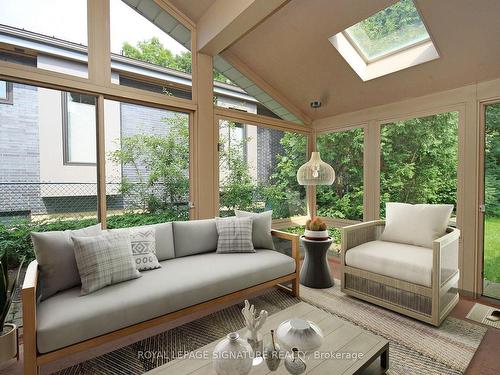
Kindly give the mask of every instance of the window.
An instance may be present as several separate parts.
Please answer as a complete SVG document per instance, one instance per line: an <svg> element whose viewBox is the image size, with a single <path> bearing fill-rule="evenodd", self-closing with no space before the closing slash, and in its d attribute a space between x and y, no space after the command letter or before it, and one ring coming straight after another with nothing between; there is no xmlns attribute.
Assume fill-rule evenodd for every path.
<svg viewBox="0 0 500 375"><path fill-rule="evenodd" d="M61 98L64 94L60 91L20 83L6 84L13 88L16 99L11 105L0 105L0 225L6 225L15 237L26 231L42 231L58 229L75 229L97 223L97 169L95 165L68 166L63 163L63 136ZM72 119L79 123L78 113L74 111ZM96 151L95 146L88 146L94 155ZM95 139L95 126L92 132Z"/></svg>
<svg viewBox="0 0 500 375"><path fill-rule="evenodd" d="M268 210L273 210L273 219L304 216L307 212L306 195L305 188L297 184L296 175L297 169L306 161L307 137L302 134L283 131L221 119L219 125L219 196L220 216L232 215L235 209L239 209L257 212Z"/></svg>
<svg viewBox="0 0 500 375"><path fill-rule="evenodd" d="M401 0L393 5L354 25L345 30L345 33L367 61L371 61L399 50L410 47L416 44L430 39L429 35L412 0Z"/></svg>
<svg viewBox="0 0 500 375"><path fill-rule="evenodd" d="M332 218L354 220L363 220L363 200L364 190L363 163L364 133L363 129L359 128L350 130L318 135L317 140L317 149L320 153L322 160L329 164L334 168L336 175L333 185L329 186L316 186L317 211L318 215Z"/></svg>
<svg viewBox="0 0 500 375"><path fill-rule="evenodd" d="M96 104L95 97L77 93L72 93L62 92L63 125L64 149L64 160L65 164L96 164Z"/></svg>
<svg viewBox="0 0 500 375"><path fill-rule="evenodd" d="M386 124L381 127L380 211L381 218L385 216L385 202L392 202L442 204L453 204L456 208L457 192L458 143L458 112L450 112Z"/></svg>
<svg viewBox="0 0 500 375"><path fill-rule="evenodd" d="M80 77L88 78L87 60L87 0L53 0L49 1L27 0L2 0L0 7L0 60L32 66L42 69Z"/></svg>
<svg viewBox="0 0 500 375"><path fill-rule="evenodd" d="M13 86L11 82L1 81L0 82L0 104L13 104Z"/></svg>
<svg viewBox="0 0 500 375"><path fill-rule="evenodd" d="M355 72L359 75L362 80L366 81L376 78L426 62L437 59L439 55L431 39L416 7L412 0L400 0L387 8L335 35L331 36L329 40Z"/></svg>
<svg viewBox="0 0 500 375"><path fill-rule="evenodd" d="M189 219L190 181L189 115L185 113L109 100L105 100L104 104L106 124L105 132L106 146L106 188L108 216L107 223L109 228L126 227L132 225L149 224Z"/></svg>
<svg viewBox="0 0 500 375"><path fill-rule="evenodd" d="M121 85L173 96L191 99L191 72L192 68L191 47L191 31L164 10L158 6L154 0L133 1L129 0L110 0L110 22L112 81Z"/></svg>

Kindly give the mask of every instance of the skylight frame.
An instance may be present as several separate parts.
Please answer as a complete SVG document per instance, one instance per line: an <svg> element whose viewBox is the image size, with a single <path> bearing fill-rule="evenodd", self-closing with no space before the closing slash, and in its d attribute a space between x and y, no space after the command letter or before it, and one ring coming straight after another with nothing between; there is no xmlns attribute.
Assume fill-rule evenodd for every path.
<svg viewBox="0 0 500 375"><path fill-rule="evenodd" d="M369 58L352 38L347 31L351 27L363 21L363 20L333 35L328 38L329 42L334 46L349 65L358 75L365 82L389 74L415 66L440 58L440 55L422 15L414 0L411 0L421 22L427 34L426 38L405 44L395 49L389 50L385 53ZM364 20L374 16L378 12L364 19Z"/></svg>
<svg viewBox="0 0 500 375"><path fill-rule="evenodd" d="M369 58L362 50L347 31L347 28L341 32L347 40L351 43L352 47L356 50L362 59L368 64L384 59L392 55L394 55L404 51L418 46L426 43L432 41L430 36L427 30L428 37L424 39L413 42L402 46L379 55L372 58Z"/></svg>
<svg viewBox="0 0 500 375"><path fill-rule="evenodd" d="M345 37L352 45L367 64L377 61L389 56L425 43L432 40L427 26L424 21L423 17L414 0L410 0L413 6L424 29L427 36L425 38L404 44L396 48L380 53L373 57L370 57L364 52L362 47L355 40L348 31L351 28L387 9L404 0L399 0L385 8L344 29L342 32Z"/></svg>

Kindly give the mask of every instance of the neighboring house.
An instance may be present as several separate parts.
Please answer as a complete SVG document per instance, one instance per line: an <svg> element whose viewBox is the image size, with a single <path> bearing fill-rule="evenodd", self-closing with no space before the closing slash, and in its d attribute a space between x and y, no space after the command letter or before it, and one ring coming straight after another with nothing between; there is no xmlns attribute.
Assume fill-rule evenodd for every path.
<svg viewBox="0 0 500 375"><path fill-rule="evenodd" d="M95 125L95 99L88 95L64 92L17 83L0 81L0 222L14 217L66 213L95 214L97 203ZM0 31L0 59L35 66L39 68L83 77L87 77L86 55L81 46L17 29L1 26ZM191 76L187 74L117 55L112 55L112 82L119 84L162 93L166 89L175 96L190 97ZM106 145L107 153L120 148L120 138L146 131L150 134L166 134L168 130L161 120L174 114L165 110L112 101L105 101ZM281 146L279 132L263 132L254 126L241 125L241 136L250 137L245 153L252 175L256 181L266 181L269 177L269 171ZM249 112L276 116L237 86L215 82L214 92L218 106L235 108ZM118 165L107 159L106 164L108 207L119 209L126 208L127 203L117 193L118 183L125 177L132 182L137 174L131 167ZM1 49L2 41L38 51L32 59L14 52ZM155 82L171 82L172 86L165 87ZM138 76L153 79L148 81L138 80Z"/></svg>

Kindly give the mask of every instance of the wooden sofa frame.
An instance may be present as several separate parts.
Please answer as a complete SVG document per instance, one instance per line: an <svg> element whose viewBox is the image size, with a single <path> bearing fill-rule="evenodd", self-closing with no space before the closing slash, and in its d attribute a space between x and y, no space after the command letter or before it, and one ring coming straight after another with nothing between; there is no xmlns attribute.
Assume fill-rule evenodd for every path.
<svg viewBox="0 0 500 375"><path fill-rule="evenodd" d="M460 233L459 229L448 227L445 235L433 242L433 261L431 281L430 287L412 283L346 265L345 260L346 251L364 243L378 239L385 225L385 221L377 220L344 227L342 231L341 264L341 289L344 293L433 325L438 327L459 301L458 286L459 275L458 262L458 253Z"/></svg>
<svg viewBox="0 0 500 375"><path fill-rule="evenodd" d="M37 352L37 340L36 303L38 276L38 265L36 261L31 262L27 269L22 289L23 317L24 372L25 375L34 375L39 373L40 367L72 355L90 350L154 327L168 323L180 324L186 322L177 323L183 316L195 314L199 317L206 315L226 306L230 303L236 303L248 297L253 296L275 286L285 290L295 296L299 297L299 276L300 264L299 235L273 230L271 236L285 240L291 241L291 257L295 259L296 268L295 272L281 277L198 304L143 322L130 326L69 346L47 353L42 354ZM292 283L290 287L283 285Z"/></svg>

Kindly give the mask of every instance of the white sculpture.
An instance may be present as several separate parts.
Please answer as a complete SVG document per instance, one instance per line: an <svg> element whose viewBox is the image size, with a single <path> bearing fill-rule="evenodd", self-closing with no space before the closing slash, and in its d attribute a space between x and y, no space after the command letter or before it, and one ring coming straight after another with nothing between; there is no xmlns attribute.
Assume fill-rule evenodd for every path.
<svg viewBox="0 0 500 375"><path fill-rule="evenodd" d="M264 324L268 316L268 312L262 309L259 314L256 314L254 305L250 305L249 301L245 299L245 307L241 310L244 317L247 330L246 337L247 341L251 346L253 350L254 354L253 362L253 366L259 365L263 360L262 354L263 350L263 338L259 331Z"/></svg>
<svg viewBox="0 0 500 375"><path fill-rule="evenodd" d="M257 315L255 311L255 306L250 304L248 300L245 300L245 306L242 310L242 313L245 319L246 329L247 327L248 333L247 338L257 343L261 337L259 337L259 331L262 327L267 319L268 312L262 309L258 315Z"/></svg>

